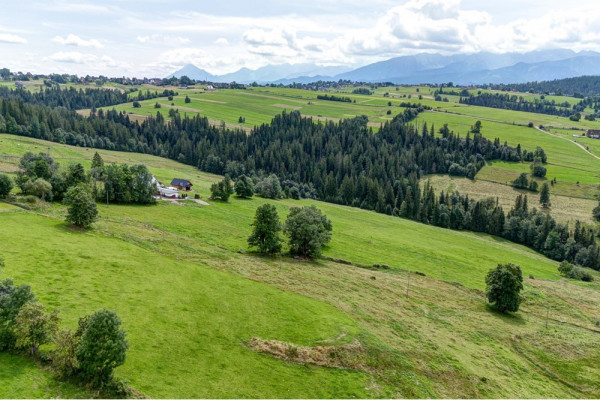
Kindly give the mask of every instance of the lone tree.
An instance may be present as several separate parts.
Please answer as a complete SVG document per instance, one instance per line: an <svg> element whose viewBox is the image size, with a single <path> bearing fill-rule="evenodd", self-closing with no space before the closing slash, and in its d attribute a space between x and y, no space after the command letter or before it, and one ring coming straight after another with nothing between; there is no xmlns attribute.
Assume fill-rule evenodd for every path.
<svg viewBox="0 0 600 400"><path fill-rule="evenodd" d="M32 356L36 355L40 345L50 343L58 329L59 319L57 310L51 313L46 313L42 304L35 302L27 302L20 310L15 319L15 326L14 330L16 339L16 345L18 348L29 349Z"/></svg>
<svg viewBox="0 0 600 400"><path fill-rule="evenodd" d="M252 180L245 175L238 176L238 178L234 186L234 189L237 196L241 198L249 198L253 196L254 192L254 185Z"/></svg>
<svg viewBox="0 0 600 400"><path fill-rule="evenodd" d="M550 202L549 187L547 183L544 183L541 188L539 201L542 207L546 208L550 207L551 203Z"/></svg>
<svg viewBox="0 0 600 400"><path fill-rule="evenodd" d="M96 205L88 188L85 184L79 184L69 188L66 193L63 203L69 206L66 221L74 225L84 228L90 227L92 223L96 221L98 216L98 211Z"/></svg>
<svg viewBox="0 0 600 400"><path fill-rule="evenodd" d="M80 368L93 384L101 386L107 383L111 380L114 368L122 365L125 361L128 344L125 338L126 332L120 328L121 322L115 312L103 309L90 316L77 349L77 358Z"/></svg>
<svg viewBox="0 0 600 400"><path fill-rule="evenodd" d="M284 225L284 232L289 238L290 253L311 258L318 257L321 253L321 248L330 241L331 237L332 226L331 222L319 209L314 206L308 207L292 207Z"/></svg>
<svg viewBox="0 0 600 400"><path fill-rule="evenodd" d="M228 175L225 175L224 179L221 181L212 185L210 189L211 193L211 199L215 200L219 200L227 202L229 198L234 191L231 182L231 180Z"/></svg>
<svg viewBox="0 0 600 400"><path fill-rule="evenodd" d="M8 176L3 174L0 174L0 198L2 198L6 197L10 193L14 186L13 183L12 179Z"/></svg>
<svg viewBox="0 0 600 400"><path fill-rule="evenodd" d="M269 254L277 253L281 251L281 244L282 240L279 235L281 229L281 225L277 211L274 205L264 204L257 208L252 226L254 227L252 233L248 239L249 246L258 248L259 252Z"/></svg>
<svg viewBox="0 0 600 400"><path fill-rule="evenodd" d="M495 269L491 269L486 276L486 294L489 302L493 304L496 309L501 312L509 311L514 312L518 311L521 300L520 292L523 288L523 281L522 272L519 266L510 263L503 265L498 265Z"/></svg>

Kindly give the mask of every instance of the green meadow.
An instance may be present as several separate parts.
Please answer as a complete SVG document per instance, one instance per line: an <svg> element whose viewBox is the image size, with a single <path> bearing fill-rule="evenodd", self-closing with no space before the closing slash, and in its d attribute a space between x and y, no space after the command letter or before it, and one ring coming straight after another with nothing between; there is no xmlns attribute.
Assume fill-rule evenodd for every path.
<svg viewBox="0 0 600 400"><path fill-rule="evenodd" d="M27 211L0 201L0 255L7 263L1 274L32 286L39 299L51 309L59 308L64 326L74 328L79 317L104 307L115 310L121 318L130 344L126 363L115 372L147 397L378 398L430 398L599 397L600 353L597 343L600 320L600 274L594 271L595 283L568 281L558 276L557 263L527 248L490 235L442 229L368 211L310 200L232 199L227 203L209 201L209 185L223 178L177 162L149 155L82 148L0 133L0 172L14 174L24 152L47 152L63 166L80 161L87 169L96 150L106 162L146 164L159 181L169 184L173 177L192 180L194 192L211 205L204 206L192 201L161 201L149 207L98 203L100 218L89 231L76 231L65 225L66 208L58 203L34 204ZM156 114L155 102L165 115L171 107L183 114L200 113L216 123L249 130L284 110L298 110L318 122L367 115L373 128L402 111L400 101L421 102L443 112L423 112L415 122L439 129L445 124L463 137L480 118L483 135L531 150L541 145L548 156L547 179L558 179L551 189L553 207L548 211L561 222L590 221L600 182L600 162L566 139L572 139L572 129L600 126L599 122L572 122L565 118L467 106L451 102L433 101L431 87L376 88L373 95L354 95L348 88L332 93L353 98L352 103L317 100L318 92L284 88L250 88L246 90L181 90L171 103L165 98L143 101L140 109L129 103L113 107L143 117ZM261 257L249 251L246 242L256 208L263 203L275 204L282 222L293 206L317 205L332 221L333 236L319 261L310 262L285 256ZM57 379L47 369L19 356L0 354L0 383L0 398L93 397L94 393ZM305 346L361 344L365 358L358 368L342 369L281 360L249 349L248 341L254 337ZM474 198L496 196L506 210L519 192L507 186L520 172L529 172L529 164L496 161L482 168L475 181L439 176L427 177L437 190L458 190ZM495 314L485 303L484 280L487 270L507 261L521 266L525 280L524 300L520 312L509 316ZM600 153L600 141L578 138L592 152ZM531 121L545 126L551 134L525 126Z"/></svg>
<svg viewBox="0 0 600 400"><path fill-rule="evenodd" d="M12 243L1 250L7 264L2 274L31 285L40 300L50 307L60 309L64 326L74 328L78 317L103 307L118 311L131 345L126 363L116 374L149 397L527 397L597 397L598 362L597 335L599 284L564 281L557 275L557 264L524 247L487 235L446 230L358 209L307 200L231 199L228 204L207 200L209 183L221 179L175 162L146 155L100 151L107 162L145 163L162 180L174 176L191 179L198 194L211 204L205 207L188 200L175 205L165 201L153 206L98 205L101 219L87 232L71 230L63 221L66 210L61 204L48 204L44 213L39 208L1 213L0 243ZM266 201L275 205L282 220L291 206L318 205L333 222L333 238L323 255L354 262L349 266L326 260L307 262L286 257L260 257L248 252L246 242L255 208ZM340 369L288 362L254 352L245 345L252 336L307 346L338 345L359 340L376 369ZM520 264L526 277L525 302L516 316L501 316L487 309L482 291L487 270L504 261ZM14 362L29 365L28 374L10 374L12 384L0 388L1 397L86 397L86 392L58 381L22 358ZM91 160L92 150L1 134L0 152L6 165L13 165L26 150L48 149L62 163ZM545 329L546 306L551 305L550 330ZM366 269L366 265L389 264L389 269ZM586 375L574 373L578 368L586 368ZM519 385L514 384L514 375L519 374ZM565 347L574 351L553 351Z"/></svg>

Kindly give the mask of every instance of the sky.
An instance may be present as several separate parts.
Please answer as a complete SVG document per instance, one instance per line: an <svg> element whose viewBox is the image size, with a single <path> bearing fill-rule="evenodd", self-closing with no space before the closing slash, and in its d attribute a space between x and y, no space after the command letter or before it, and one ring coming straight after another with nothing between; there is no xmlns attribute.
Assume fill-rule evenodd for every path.
<svg viewBox="0 0 600 400"><path fill-rule="evenodd" d="M233 72L243 67L254 69L267 65L309 63L318 65L356 67L398 56L427 52L446 54L469 53L487 51L496 53L517 52L555 48L600 51L600 6L597 0L560 1L556 0L408 0L400 1L378 0L251 0L192 1L174 0L109 0L101 1L71 0L2 1L0 9L0 67L22 72L141 77L165 77L189 62L215 75Z"/></svg>

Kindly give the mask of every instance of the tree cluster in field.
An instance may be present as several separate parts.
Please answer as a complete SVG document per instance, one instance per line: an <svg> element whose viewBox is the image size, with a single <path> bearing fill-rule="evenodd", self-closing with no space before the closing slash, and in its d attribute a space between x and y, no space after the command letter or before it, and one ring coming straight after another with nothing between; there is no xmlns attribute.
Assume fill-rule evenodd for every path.
<svg viewBox="0 0 600 400"><path fill-rule="evenodd" d="M315 206L307 207L292 207L283 226L283 232L288 238L288 243L291 254L303 257L312 258L320 256L322 247L330 241L332 228L331 221ZM269 254L279 253L281 249L281 242L280 233L282 229L276 207L269 204L265 204L257 208L254 220L252 224L253 230L248 240L249 246L257 248L260 253Z"/></svg>
<svg viewBox="0 0 600 400"><path fill-rule="evenodd" d="M152 181L152 176L145 165L135 165L131 166L111 164L105 166L100 154L95 153L92 163L92 167L87 173L81 163L72 163L65 169L60 168L59 164L49 155L45 153L36 154L28 152L21 158L15 180L23 195L36 197L47 201L62 200L68 207L67 222L77 226L87 228L97 219L98 214L95 198L112 202L121 203L149 204L155 201L153 197L158 189ZM7 197L13 187L13 181L6 175L0 174L0 197ZM104 182L104 188L102 192L98 190L98 181Z"/></svg>
<svg viewBox="0 0 600 400"><path fill-rule="evenodd" d="M592 275L587 271L583 268L578 267L569 262L565 260L561 262L558 268L559 273L563 276L570 279L579 280L587 282L591 282L594 280Z"/></svg>
<svg viewBox="0 0 600 400"><path fill-rule="evenodd" d="M351 103L352 99L349 97L330 95L325 94L323 95L317 95L317 99L322 100L332 101L345 102Z"/></svg>
<svg viewBox="0 0 600 400"><path fill-rule="evenodd" d="M57 309L48 313L43 304L39 303L28 285L15 285L12 279L0 280L0 351L22 352L35 359L49 360L51 367L60 378L76 378L82 383L112 394L127 395L127 389L123 383L114 379L113 370L125 362L128 343L125 338L125 331L120 327L121 321L113 311L101 310L80 319L77 330L60 329L60 320ZM43 350L52 344L53 350Z"/></svg>
<svg viewBox="0 0 600 400"><path fill-rule="evenodd" d="M555 260L560 261L566 260L577 265L600 270L600 252L596 241L594 228L584 226L577 220L574 229L570 229L569 225L564 225L557 222L548 214L539 211L534 208L529 209L527 196L518 195L514 206L506 216L502 236L514 242L523 244Z"/></svg>
<svg viewBox="0 0 600 400"><path fill-rule="evenodd" d="M560 103L556 103L553 99L552 101L539 99L535 99L532 101L526 101L523 97L512 94L490 93L482 93L478 95L470 95L467 97L460 97L459 103L463 104L504 109L536 113L546 114L565 117L569 117L575 113L568 102Z"/></svg>
<svg viewBox="0 0 600 400"><path fill-rule="evenodd" d="M354 94L367 95L372 95L373 93L370 89L362 87L358 88L353 89L352 93Z"/></svg>
<svg viewBox="0 0 600 400"><path fill-rule="evenodd" d="M229 175L225 173L225 178L219 182L211 185L211 199L221 200L227 202L231 194L235 193L238 198L250 198L255 194L265 198L273 199L288 198L296 199L305 198L314 198L316 194L311 185L301 184L288 180L281 182L275 174L271 174L267 176L263 176L251 175L253 176L239 175L233 184Z"/></svg>

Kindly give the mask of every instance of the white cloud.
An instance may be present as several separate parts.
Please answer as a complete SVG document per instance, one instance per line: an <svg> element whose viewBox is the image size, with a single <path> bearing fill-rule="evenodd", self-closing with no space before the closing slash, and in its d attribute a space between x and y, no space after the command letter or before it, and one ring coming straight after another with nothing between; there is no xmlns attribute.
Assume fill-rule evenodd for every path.
<svg viewBox="0 0 600 400"><path fill-rule="evenodd" d="M27 40L24 38L20 36L14 34L4 33L0 33L0 43L17 44L26 44Z"/></svg>
<svg viewBox="0 0 600 400"><path fill-rule="evenodd" d="M224 37L220 37L214 41L214 44L221 46L225 46L229 45L229 41L225 38Z"/></svg>
<svg viewBox="0 0 600 400"><path fill-rule="evenodd" d="M149 35L144 35L146 36L138 35L136 38L137 41L141 43L149 43L171 45L176 44L181 45L190 43L190 39L185 37L168 35L156 34Z"/></svg>
<svg viewBox="0 0 600 400"><path fill-rule="evenodd" d="M69 35L65 37L59 36L55 36L52 40L53 42L58 43L64 45L79 47L92 47L100 49L105 46L99 41L95 39L91 39L87 40L83 39L78 36L73 34L69 34Z"/></svg>
<svg viewBox="0 0 600 400"><path fill-rule="evenodd" d="M52 61L64 63L83 64L94 62L99 58L95 55L86 53L76 52L66 52L60 51L55 53L48 57Z"/></svg>

